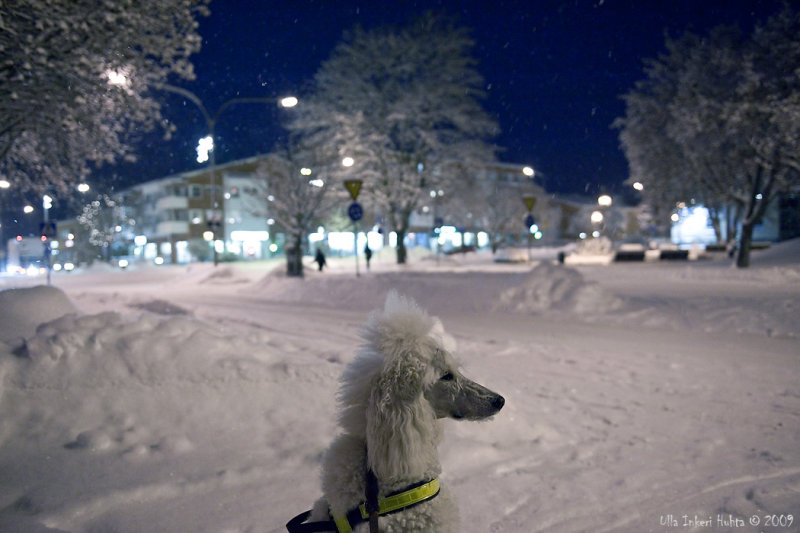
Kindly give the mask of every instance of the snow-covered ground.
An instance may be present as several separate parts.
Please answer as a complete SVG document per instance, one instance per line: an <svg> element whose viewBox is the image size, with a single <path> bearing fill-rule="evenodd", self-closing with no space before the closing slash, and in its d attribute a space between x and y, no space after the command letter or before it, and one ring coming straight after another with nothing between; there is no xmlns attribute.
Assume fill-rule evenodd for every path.
<svg viewBox="0 0 800 533"><path fill-rule="evenodd" d="M0 278L0 328L0 532L278 532L293 515L309 508L319 494L319 456L335 435L335 397L338 377L357 349L359 327L392 287L408 295L440 317L457 342L464 373L506 396L506 406L494 419L483 423L449 421L441 453L445 479L459 500L464 532L647 532L800 531L800 242L792 241L755 254L751 270L735 270L723 259L683 263L618 264L567 268L550 264L495 264L484 254L439 258L416 257L406 268L394 267L388 254L373 259L372 270L356 277L353 259L331 260L331 269L320 274L309 268L305 281L284 278L281 263L140 267L122 271L103 266L53 277L53 288L31 287L44 279Z"/></svg>

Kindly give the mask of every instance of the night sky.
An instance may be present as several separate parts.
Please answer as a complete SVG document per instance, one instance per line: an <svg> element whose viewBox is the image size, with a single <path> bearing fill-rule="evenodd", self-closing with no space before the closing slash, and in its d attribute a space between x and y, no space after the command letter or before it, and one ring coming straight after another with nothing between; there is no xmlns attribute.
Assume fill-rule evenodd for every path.
<svg viewBox="0 0 800 533"><path fill-rule="evenodd" d="M202 51L194 57L196 81L175 83L198 94L212 115L224 101L236 97L278 97L289 94L301 96L321 62L327 58L344 31L358 24L368 29L387 24L404 23L428 8L448 14L470 29L488 94L484 108L498 119L502 133L497 139L502 161L533 165L550 191L565 193L592 193L618 190L628 173L627 164L610 123L625 111L620 97L642 76L642 60L663 51L665 31L674 37L686 30L702 33L715 25L734 23L749 33L753 24L780 10L782 1L651 0L485 1L392 2L337 0L293 0L289 1L212 0L210 16L201 20ZM142 140L139 162L103 168L95 177L116 188L201 167L195 160L197 139L206 134L205 125L194 105L172 94L163 94L164 113L179 128L170 141L151 134ZM247 104L225 110L217 124L217 163L268 152L282 133L279 124L283 114L292 112L273 106Z"/></svg>

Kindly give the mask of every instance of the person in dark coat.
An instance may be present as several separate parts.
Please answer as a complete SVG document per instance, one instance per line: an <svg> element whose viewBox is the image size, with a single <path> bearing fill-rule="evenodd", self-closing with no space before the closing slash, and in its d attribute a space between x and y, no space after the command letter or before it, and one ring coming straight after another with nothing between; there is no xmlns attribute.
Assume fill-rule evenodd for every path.
<svg viewBox="0 0 800 533"><path fill-rule="evenodd" d="M315 261L318 265L318 271L322 271L324 266L326 265L326 260L324 254L320 248L318 248L316 252Z"/></svg>
<svg viewBox="0 0 800 533"><path fill-rule="evenodd" d="M368 271L370 267L370 261L372 256L372 252L368 245L368 243L365 247L364 251L366 260L366 265Z"/></svg>

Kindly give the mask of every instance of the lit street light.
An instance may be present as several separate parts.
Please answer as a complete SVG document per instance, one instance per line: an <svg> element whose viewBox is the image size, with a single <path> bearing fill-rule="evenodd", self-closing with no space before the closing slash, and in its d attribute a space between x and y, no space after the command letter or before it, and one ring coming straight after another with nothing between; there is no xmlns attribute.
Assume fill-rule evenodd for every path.
<svg viewBox="0 0 800 533"><path fill-rule="evenodd" d="M285 97L280 100L280 105L285 108L289 108L294 107L298 104L298 100L296 97L292 96L287 96L289 97Z"/></svg>
<svg viewBox="0 0 800 533"><path fill-rule="evenodd" d="M232 105L250 103L275 103L277 99L260 97L246 98L233 98L223 103L212 116L199 97L191 91L175 86L167 84L156 84L157 88L183 96L194 104L201 112L207 127L208 135L200 140L197 149L197 161L201 163L209 161L211 197L210 205L211 209L207 218L212 237L211 241L212 245L214 266L218 266L217 233L220 228L221 223L216 192L216 150L214 150L215 128L218 119L223 112ZM295 107L298 103L297 97L288 96L277 100L278 105L285 108Z"/></svg>

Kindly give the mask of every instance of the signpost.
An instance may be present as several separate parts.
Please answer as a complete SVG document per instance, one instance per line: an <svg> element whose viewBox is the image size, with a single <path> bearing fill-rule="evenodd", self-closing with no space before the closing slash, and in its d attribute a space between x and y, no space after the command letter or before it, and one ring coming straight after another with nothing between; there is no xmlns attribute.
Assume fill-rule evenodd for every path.
<svg viewBox="0 0 800 533"><path fill-rule="evenodd" d="M354 230L354 253L356 268L356 277L360 276L358 260L358 222L363 216L363 207L356 201L362 185L362 180L353 179L344 181L345 188L348 190L353 201L348 208L348 215L353 222Z"/></svg>
<svg viewBox="0 0 800 533"><path fill-rule="evenodd" d="M46 194L42 197L43 203L43 221L40 225L40 232L42 241L44 244L44 260L46 264L47 272L47 285L51 286L51 268L52 270L51 257L52 251L51 249L50 240L56 237L56 223L49 221L49 210L53 206L53 198Z"/></svg>
<svg viewBox="0 0 800 533"><path fill-rule="evenodd" d="M531 262L532 259L531 254L531 228L535 223L535 219L532 212L536 202L536 197L532 196L524 196L522 199L528 211L527 215L524 222L527 229L527 238L528 258L528 262Z"/></svg>

